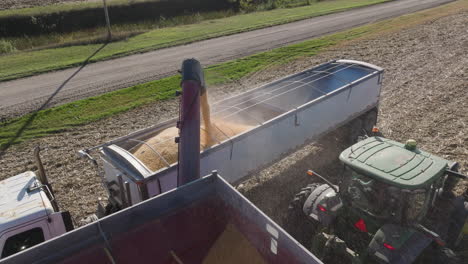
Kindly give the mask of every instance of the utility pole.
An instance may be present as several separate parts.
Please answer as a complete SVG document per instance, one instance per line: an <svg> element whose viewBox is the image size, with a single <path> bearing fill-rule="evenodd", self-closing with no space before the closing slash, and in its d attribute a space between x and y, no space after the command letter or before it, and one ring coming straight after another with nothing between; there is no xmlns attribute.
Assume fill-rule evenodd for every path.
<svg viewBox="0 0 468 264"><path fill-rule="evenodd" d="M111 32L110 22L106 0L103 0L103 3L105 16L107 27L107 40L110 41L112 37Z"/></svg>

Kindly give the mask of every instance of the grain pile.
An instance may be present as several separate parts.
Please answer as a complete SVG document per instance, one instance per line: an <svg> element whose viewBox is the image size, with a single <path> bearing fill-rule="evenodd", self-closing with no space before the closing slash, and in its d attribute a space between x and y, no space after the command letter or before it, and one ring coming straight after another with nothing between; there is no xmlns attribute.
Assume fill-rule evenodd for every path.
<svg viewBox="0 0 468 264"><path fill-rule="evenodd" d="M171 127L162 131L145 142L148 144L140 146L132 153L152 171L156 171L169 165L177 161L178 151L178 145L174 140L179 134L179 130L175 127ZM243 132L251 128L253 126L228 122L216 119L211 120L210 113L210 109L206 91L201 97L201 110L203 117L203 124L200 129L200 149L204 150L214 145Z"/></svg>
<svg viewBox="0 0 468 264"><path fill-rule="evenodd" d="M204 130L200 131L204 133L203 136L201 135L207 146L211 146L216 142L214 138L213 137L213 127L211 121L210 107L209 104L206 89L205 91L201 96L200 100L201 112L203 116L203 122Z"/></svg>
<svg viewBox="0 0 468 264"><path fill-rule="evenodd" d="M257 264L265 264L266 262L257 250L243 234L232 224L228 224L222 234L218 238L209 251L202 264L215 264L219 263L230 264L244 263Z"/></svg>

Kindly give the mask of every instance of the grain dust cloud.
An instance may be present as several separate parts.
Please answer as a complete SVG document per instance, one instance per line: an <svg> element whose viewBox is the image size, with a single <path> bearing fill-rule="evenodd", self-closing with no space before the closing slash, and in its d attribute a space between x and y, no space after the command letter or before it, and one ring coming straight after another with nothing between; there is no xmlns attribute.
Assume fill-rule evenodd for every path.
<svg viewBox="0 0 468 264"><path fill-rule="evenodd" d="M163 130L148 140L134 151L133 154L151 170L156 171L168 166L173 163L177 162L178 146L174 139L178 136L179 130L175 126ZM200 128L200 149L203 150L210 148L210 147L243 132L248 130L254 126L235 122L229 122L221 118L211 118L210 107L207 92L206 92L201 96L200 101L201 113L203 118L203 122Z"/></svg>

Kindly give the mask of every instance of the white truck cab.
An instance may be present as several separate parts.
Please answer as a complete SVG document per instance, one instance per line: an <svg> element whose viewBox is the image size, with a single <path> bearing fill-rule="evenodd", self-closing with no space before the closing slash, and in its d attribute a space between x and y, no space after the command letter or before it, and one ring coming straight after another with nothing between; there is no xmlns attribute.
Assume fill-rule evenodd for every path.
<svg viewBox="0 0 468 264"><path fill-rule="evenodd" d="M52 193L48 184L43 184L39 181L34 172L28 171L12 177L0 182L0 258L4 258L55 237L65 233L74 228L71 219L69 212L59 212L57 206L54 206L54 198Z"/></svg>

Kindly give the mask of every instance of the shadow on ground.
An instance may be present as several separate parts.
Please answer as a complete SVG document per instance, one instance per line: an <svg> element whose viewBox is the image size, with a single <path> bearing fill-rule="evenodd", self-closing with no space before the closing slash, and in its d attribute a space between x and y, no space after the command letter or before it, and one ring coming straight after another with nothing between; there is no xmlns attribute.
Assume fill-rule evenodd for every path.
<svg viewBox="0 0 468 264"><path fill-rule="evenodd" d="M31 116L27 120L20 128L10 140L1 147L0 152L0 157L1 159L6 152L15 142L19 138L20 138L25 131L31 124L35 119L40 111L46 108L56 95L65 87L67 83L75 77L78 73L84 69L89 62L91 58L92 58L97 54L105 47L106 47L108 43L104 43L100 47L81 63L81 66L62 83L48 98L39 108L32 112Z"/></svg>
<svg viewBox="0 0 468 264"><path fill-rule="evenodd" d="M292 164L286 159L278 162L253 177L262 177L261 174L273 175L271 178L246 191L240 190L245 196L277 223L284 228L288 220L288 206L294 195L309 184L315 182L323 183L320 179L307 175L307 170L311 169L330 179L334 183L338 183L338 177L341 173L342 166L338 159L339 155L347 146L346 140L347 138L342 131L336 130L320 138L317 142L313 143L313 147L307 146L296 151L293 155L302 152L303 158ZM304 236L294 237L305 246L308 241L307 230L303 231ZM304 225L303 229L307 229Z"/></svg>

